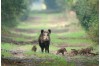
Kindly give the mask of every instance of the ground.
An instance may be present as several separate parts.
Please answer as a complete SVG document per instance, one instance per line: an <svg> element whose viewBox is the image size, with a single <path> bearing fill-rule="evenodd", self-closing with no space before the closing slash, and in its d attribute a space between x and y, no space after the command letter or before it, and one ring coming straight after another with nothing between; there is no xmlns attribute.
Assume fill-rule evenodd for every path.
<svg viewBox="0 0 100 66"><path fill-rule="evenodd" d="M20 24L17 27L11 29L11 35L7 35L7 34L2 34L2 45L1 45L1 49L2 49L2 56L4 57L2 58L3 60L2 61L3 66L5 66L6 64L9 64L9 63L5 63L7 61L7 59L10 59L9 62L12 60L12 58L14 59L15 57L16 61L14 60L13 61L15 61L16 62L17 61L17 64L19 64L22 63L22 61L21 62L18 61L23 60L23 63L26 63L26 61L24 61L26 59L27 61L31 61L28 66L31 66L31 64L33 64L34 66L37 66L35 65L36 63L33 64L32 60L34 60L35 57L35 62L38 62L41 63L41 61L38 60L47 61L47 59L49 59L47 63L50 61L54 61L56 59L56 60L59 60L60 59L60 61L55 61L56 62L58 63L62 61L64 61L65 63L63 63L63 64L66 64L67 63L68 66L98 66L98 56L81 56L81 55L77 55L77 56L71 56L67 54L70 53L71 49L81 49L81 48L86 48L86 47L93 46L94 44L92 40L90 40L90 39L85 31L84 28L81 27L80 23L79 23L79 20L77 19L76 13L74 11L69 11L68 13L65 14L66 16L64 16L62 13L50 13L48 14L47 13L33 14L31 13L27 20L20 22ZM41 53L41 51L40 51L40 47L38 46L38 41L37 42L41 29L44 29L47 30L47 29L51 29L52 33L51 34L50 54L47 54L47 53ZM59 48L64 47L67 49L67 52L69 52L65 54L65 56L63 56L60 54L60 55L56 55L56 52ZM37 46L37 52L35 53L35 52L31 51L31 49L33 45L36 45ZM95 50L93 52L98 52L98 49L96 45L94 47ZM55 66L61 66L62 65L62 62L61 65L57 64ZM13 66L17 66L17 65L14 65L12 64ZM30 60L30 57L32 60ZM36 59L38 59L37 61ZM54 66L53 64L52 66ZM27 63L26 66L27 66Z"/></svg>

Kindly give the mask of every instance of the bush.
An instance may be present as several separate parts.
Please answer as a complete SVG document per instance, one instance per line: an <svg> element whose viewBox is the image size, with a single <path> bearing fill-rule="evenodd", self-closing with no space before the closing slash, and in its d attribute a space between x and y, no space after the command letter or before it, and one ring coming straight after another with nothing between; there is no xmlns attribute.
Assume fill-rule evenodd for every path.
<svg viewBox="0 0 100 66"><path fill-rule="evenodd" d="M99 22L99 17L96 15L95 15L91 17L90 21L89 21L91 26L90 26L88 31L87 31L89 36L93 41L98 42L99 42L99 24L98 20Z"/></svg>
<svg viewBox="0 0 100 66"><path fill-rule="evenodd" d="M1 15L2 19L1 17L2 21L1 19L2 24L1 22L3 28L3 26L6 27L13 27L17 25L19 23L15 20L20 16L18 15L22 14L24 8L25 10L26 5L25 7L25 3L24 0L1 0Z"/></svg>
<svg viewBox="0 0 100 66"><path fill-rule="evenodd" d="M98 42L99 34L98 35L99 31L99 27L98 29L99 24L98 26L99 22L99 17L98 19L99 15L98 17L99 11L99 0L78 0L75 6L73 7L76 12L81 24L86 30L90 38L96 42Z"/></svg>

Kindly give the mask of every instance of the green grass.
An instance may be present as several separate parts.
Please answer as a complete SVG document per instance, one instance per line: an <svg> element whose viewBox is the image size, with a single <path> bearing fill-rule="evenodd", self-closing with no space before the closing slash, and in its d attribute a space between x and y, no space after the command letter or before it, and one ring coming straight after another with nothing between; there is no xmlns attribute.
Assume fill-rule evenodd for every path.
<svg viewBox="0 0 100 66"><path fill-rule="evenodd" d="M5 58L8 57L13 57L13 56L10 52L2 51L1 52L1 56L2 54Z"/></svg>
<svg viewBox="0 0 100 66"><path fill-rule="evenodd" d="M56 26L53 26L53 24L51 23L50 18L48 18L48 16L47 16L44 18L43 17L36 21L33 20L32 21L31 20L26 22L20 22L20 25L18 25L16 28L18 28L18 29L47 29L47 28L52 28ZM52 16L51 16L51 19L52 19ZM59 28L59 26L56 27ZM49 17L50 17L50 14ZM34 23L34 22L36 22ZM30 24L30 23L32 23ZM35 24L36 23L36 24Z"/></svg>
<svg viewBox="0 0 100 66"><path fill-rule="evenodd" d="M59 43L63 44L62 43L74 44L78 44L81 43L79 44L87 43L91 43L93 42L89 39L84 39L85 36L87 36L85 32L83 31L79 31L81 32L76 32L72 33L74 32L70 33L51 33L51 42L54 44L61 44ZM19 33L19 34L22 34L24 36L33 37L32 40L37 40L39 36L40 33L36 33L30 34L22 32ZM20 38L15 38L16 41L22 41L27 40L25 41L29 40L22 37L18 37ZM14 32L14 33L18 34L18 33ZM83 40L82 38L83 36ZM62 38L62 39L61 40L61 38ZM72 39L71 40L71 38L72 38ZM76 39L73 39L74 38Z"/></svg>
<svg viewBox="0 0 100 66"><path fill-rule="evenodd" d="M29 44L23 45L17 45L6 43L8 44L4 43L6 44L2 44L1 46L3 49L10 50L16 50L18 47L20 50L24 50L25 52L28 56L33 54L34 52L30 49L32 49L33 45ZM50 53L53 51L57 51L59 48L53 45L50 45ZM69 51L72 49L79 49L83 47L64 47ZM36 54L37 53L41 53L41 50L38 44L37 46L36 44L37 50Z"/></svg>
<svg viewBox="0 0 100 66"><path fill-rule="evenodd" d="M86 44L89 44L89 43L92 44L93 43L92 40L89 39L84 39L84 37L86 37L87 36L86 33L84 31L74 32L74 33L72 32L72 33L51 33L51 43L55 44L56 46L57 44L63 44L64 43L64 44L85 44L86 43ZM18 34L22 34L23 36L28 36L28 37L30 36L30 37L33 37L32 40L37 40L38 39L40 33L33 33L33 34L23 33L22 31L21 33ZM15 40L17 40L17 41L21 41L21 40L23 41L23 40L26 40L27 41L27 39L24 38L21 38L21 37L20 38L15 38ZM73 38L74 38L74 39ZM83 39L82 39L83 38Z"/></svg>
<svg viewBox="0 0 100 66"><path fill-rule="evenodd" d="M62 57L49 53L50 54L46 53L41 53L40 49L37 50L39 51L35 52L31 51L31 49L33 45L13 45L12 47L12 44L7 44L9 43L6 44L2 44L2 47L6 47L3 49L8 49L9 50L15 47L17 48L15 49L20 48L24 50L25 50L24 54L27 58L32 56L33 55L38 58L44 59L44 58L48 60L49 61L43 61L41 64L40 62L40 66L42 64L44 66L48 64L50 64L50 66L62 66L60 65L66 66L66 64L67 64L65 59ZM2 51L1 54L5 56L3 57L13 57L13 55L9 52ZM55 47L51 47L50 49L52 50L56 50ZM37 48L39 48L39 47L38 45Z"/></svg>
<svg viewBox="0 0 100 66"><path fill-rule="evenodd" d="M63 16L63 14L61 13L49 13L51 14L47 13L49 14L43 13L32 13L31 12L30 17L37 16L47 17L48 15L52 17L53 16Z"/></svg>
<svg viewBox="0 0 100 66"><path fill-rule="evenodd" d="M89 39L70 39L65 41L67 41L67 43L72 44L82 44L87 43L85 44L90 43L91 45L92 41Z"/></svg>
<svg viewBox="0 0 100 66"><path fill-rule="evenodd" d="M4 50L1 51L1 55L4 55L4 57L12 57L13 55L8 51L4 51L7 50L11 50L17 47L17 45L6 43L1 43L1 48Z"/></svg>
<svg viewBox="0 0 100 66"><path fill-rule="evenodd" d="M86 36L87 36L85 32L86 31L81 31L77 32L65 33L64 33L57 35L61 37L74 38L80 38Z"/></svg>
<svg viewBox="0 0 100 66"><path fill-rule="evenodd" d="M56 33L58 34L52 33L51 36L51 42L55 44L63 44L64 43L69 45L72 44L86 44L84 43L88 44L86 43L90 44L88 43L92 44L93 42L93 41L89 39L85 39L83 38L87 36L85 32L83 31L79 31L81 32L77 32L67 33Z"/></svg>
<svg viewBox="0 0 100 66"><path fill-rule="evenodd" d="M14 38L15 37L11 38L17 41L26 41L29 40L23 37L18 37Z"/></svg>
<svg viewBox="0 0 100 66"><path fill-rule="evenodd" d="M1 43L1 48L3 49L10 50L17 47L18 46L10 43Z"/></svg>
<svg viewBox="0 0 100 66"><path fill-rule="evenodd" d="M67 62L66 61L63 57L52 54L48 53L50 54L46 53L36 52L29 51L31 52L27 52L24 54L34 55L36 57L43 59L49 59L46 61L41 62L41 63L40 66L42 65L43 66L47 65L48 64L51 66L62 66L60 65L66 66Z"/></svg>
<svg viewBox="0 0 100 66"><path fill-rule="evenodd" d="M85 36L86 38L87 35L85 31L79 31L77 32L71 32L59 33L52 33L51 36L53 38L61 37L66 38L81 38Z"/></svg>
<svg viewBox="0 0 100 66"><path fill-rule="evenodd" d="M65 66L69 65L67 66L75 66L75 63L74 62L68 63L66 61L62 56L58 56L58 55L51 54L51 51L57 51L59 48L52 45L50 45L50 53L49 54L47 53L42 53L40 50L40 48L37 44L36 47L38 48L37 52L35 52L31 51L31 49L33 45L27 45L29 44L25 45L14 45L7 43L4 44L4 43L0 46L3 47L5 49L9 50L16 47L17 48L15 49L20 48L25 51L24 54L27 58L30 57L32 57L33 54L36 58L47 59L48 59L48 61L44 61L40 63L40 66L43 65L41 66L46 66L48 64L51 66L63 66L61 65ZM2 51L1 54L5 56L3 57L13 57L13 55L12 54L8 52ZM70 52L72 48L73 49L77 49L86 48L84 47L66 47L67 51ZM78 56L74 56L77 58L77 57L80 58ZM80 57L81 59L81 56ZM84 57L83 56L83 58L84 58Z"/></svg>
<svg viewBox="0 0 100 66"><path fill-rule="evenodd" d="M11 50L19 48L23 50L28 51L30 52L33 46L32 44L21 45L17 45L8 43L2 43L1 48L8 50ZM58 49L58 48L52 45L50 45L50 51L54 51ZM37 52L41 52L41 50L38 44L36 44L37 50Z"/></svg>
<svg viewBox="0 0 100 66"><path fill-rule="evenodd" d="M53 14L48 14L48 15L47 14L35 14L33 15L31 14L30 17L33 18L33 20L29 20L25 22L20 22L20 24L16 28L18 28L18 29L38 29L39 30L39 29L47 29L47 28L52 28L52 27L55 27L56 28L55 26L53 26L53 24L52 23L50 23L52 19L56 17L61 17L62 15L61 13L55 13L55 14L53 13ZM37 24L34 24L34 22L39 24L38 25ZM59 28L59 26L56 27ZM36 18L37 20L34 19ZM34 17L34 18L33 17ZM30 24L31 23L31 24Z"/></svg>
<svg viewBox="0 0 100 66"><path fill-rule="evenodd" d="M42 24L42 23L38 25L32 24L31 25L26 23L23 23L17 26L18 29L44 29L52 27L50 24ZM45 20L42 20L43 23ZM47 20L46 22L48 22ZM44 25L45 25L45 26L44 27Z"/></svg>
<svg viewBox="0 0 100 66"><path fill-rule="evenodd" d="M60 39L54 38L56 39L51 39L51 42L55 45L59 45L63 44L72 45L77 44L75 45L84 44L92 44L93 43L92 40L88 39Z"/></svg>
<svg viewBox="0 0 100 66"><path fill-rule="evenodd" d="M31 34L23 32L16 32L12 31L12 33L25 36L30 37L39 37L39 33L33 33Z"/></svg>

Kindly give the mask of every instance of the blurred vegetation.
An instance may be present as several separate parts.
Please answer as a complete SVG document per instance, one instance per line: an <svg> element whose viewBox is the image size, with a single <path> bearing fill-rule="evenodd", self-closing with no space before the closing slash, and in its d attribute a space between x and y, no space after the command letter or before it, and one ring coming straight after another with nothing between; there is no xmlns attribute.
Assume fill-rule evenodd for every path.
<svg viewBox="0 0 100 66"><path fill-rule="evenodd" d="M92 40L98 43L99 39L99 0L56 0L56 3L60 6L58 7L64 8L62 9L66 11L67 9L67 11L70 10L74 10L76 12L77 16L79 19L81 24L85 29L87 32L87 33Z"/></svg>
<svg viewBox="0 0 100 66"><path fill-rule="evenodd" d="M9 28L16 27L14 26L18 25L18 21L19 23L18 19L20 18L21 15L22 17L23 13L24 15L27 9L28 1L26 0L1 0L1 15L2 19L1 17L1 22L2 28L1 26L2 32L3 33L9 33Z"/></svg>
<svg viewBox="0 0 100 66"><path fill-rule="evenodd" d="M73 7L71 6L74 6L77 1L78 0L56 0L56 4L58 5L61 10L62 8L62 12L64 9L64 11L69 10Z"/></svg>
<svg viewBox="0 0 100 66"><path fill-rule="evenodd" d="M53 64L51 60L51 62L46 62L46 64L48 64L54 66L59 66L69 64L65 61L68 59L58 56L54 55L55 51L56 51L61 47L66 47L66 49L69 53L71 49L77 49L77 50L82 48L86 48L86 46L90 46L93 42L92 40L98 42L99 30L98 26L98 1L96 0L59 0L47 0L45 1L47 6L47 10L51 10L53 9L52 13L49 13L43 10L44 12L45 13L39 12L34 12L30 11L29 5L30 7L33 2L33 1L37 1L39 0L20 0L22 1L17 0L13 0L5 1L7 0L2 0L2 31L4 35L3 36L4 41L2 41L2 47L1 45L2 50L1 54L5 56L6 57L14 57L14 55L10 52L19 50L23 52L23 56L27 57L31 58L30 57L34 55L39 58L47 58L49 61L49 59L53 59L54 60ZM37 42L38 37L40 33L38 31L42 30L41 29L41 28L45 29L49 28L54 29L54 33L52 29L51 38L50 52L52 52L50 54L43 53L43 55L40 50L41 50L38 45ZM78 26L76 24L72 24L71 21L68 21L68 26L67 25L61 25L60 27L61 22L65 22L67 21L62 19L67 17L63 17L63 13L61 12L65 12L64 14L65 16L67 12L68 14L71 10L75 10L82 26L86 29L87 33L82 29L80 29L82 27ZM36 44L38 49L36 53L32 52L31 49L34 43L35 44ZM92 47L96 47L95 52L98 52L98 45ZM72 31L66 31L65 31L67 27L68 27L68 30L72 29ZM56 9L61 10L59 14ZM8 36L7 33L8 33L11 32L12 34ZM15 27L15 26L17 27L13 29L15 30L11 30L11 28ZM72 62L70 66L75 66ZM25 20L28 18L28 13L29 15L29 20ZM33 41L33 43L28 43L26 42L31 42L29 41ZM41 63L43 64L39 63L42 65L45 64L45 62ZM73 20L73 16L72 18L72 21L77 22ZM88 34L90 38L88 38L87 34ZM16 21L18 20L23 20L21 21ZM25 43L27 45L22 45ZM77 27L78 28L75 28L73 27ZM80 58L82 58L81 55ZM75 18L76 20L76 15ZM4 51L7 50L9 51ZM76 25L74 26L72 25ZM23 21L24 20L26 21ZM21 24L18 24L19 23ZM72 28L69 28L70 27ZM76 31L73 31L74 30ZM15 43L16 42L18 43Z"/></svg>
<svg viewBox="0 0 100 66"><path fill-rule="evenodd" d="M45 0L46 6L47 4L47 9L54 9L54 10L58 8L57 3L56 5L56 0Z"/></svg>
<svg viewBox="0 0 100 66"><path fill-rule="evenodd" d="M74 10L75 10L77 14L81 24L87 31L88 34L90 38L96 42L100 41L99 40L99 0L78 0L75 6L74 5Z"/></svg>
<svg viewBox="0 0 100 66"><path fill-rule="evenodd" d="M72 5L73 6L77 0L44 0L47 7L47 9L56 11L57 13L57 10L61 12L61 11L65 11L70 9Z"/></svg>
<svg viewBox="0 0 100 66"><path fill-rule="evenodd" d="M56 9L60 10L64 12L72 10L76 11L77 16L79 19L82 26L86 29L87 33L91 39L95 41L96 42L98 42L99 30L99 21L98 23L99 17L98 19L99 9L98 11L99 7L99 0L44 0L46 5L47 5L47 9L51 9L52 11L52 9L56 10ZM7 33L9 29L10 28L14 27L21 21L17 21L18 17L19 18L22 20L23 20L27 19L28 15L30 11L29 11L30 9L28 8L33 1L36 1L34 0L11 0L7 1L5 0L1 0L2 4L1 2L1 9L2 25L2 31L3 33Z"/></svg>

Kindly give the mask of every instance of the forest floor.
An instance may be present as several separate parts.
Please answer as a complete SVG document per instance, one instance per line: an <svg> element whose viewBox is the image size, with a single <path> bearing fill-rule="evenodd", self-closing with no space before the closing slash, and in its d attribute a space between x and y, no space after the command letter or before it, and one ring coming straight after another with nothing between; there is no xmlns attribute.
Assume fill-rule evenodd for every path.
<svg viewBox="0 0 100 66"><path fill-rule="evenodd" d="M80 49L92 46L94 46L93 48L94 48L93 52L99 52L98 47L96 44L95 46L92 44L94 44L92 40L88 37L85 31L81 26L76 16L75 12L71 11L70 12L65 14L65 16L60 13L56 13L44 14L46 13L38 14L30 14L30 15L27 20L20 22L20 23L16 28L12 28L11 30L11 34L12 35L2 34L2 46L1 44L2 64L4 66L11 66L12 61L15 62L12 66L19 66L17 65L18 64L22 63L22 62L26 63L25 66L33 66L31 65L38 66L37 63L34 63L31 61L35 58L35 62L39 61L40 62L42 61L46 61L48 60L43 58L49 58L49 61L53 61L52 59L60 60L60 57L64 58L66 60L67 66L98 66L99 62L99 56L89 56L81 55L73 56L69 55L71 49ZM46 53L41 53L40 47L38 45L38 41L37 41L41 30L42 29L46 30L51 29L51 38L50 51L50 55ZM65 47L67 51L67 52L64 56L60 55L62 54L56 55L57 49L64 47ZM36 52L32 52L31 49L33 45L36 45L37 49L37 51ZM29 62L31 63L27 65L27 64L26 60L25 62L25 59ZM60 65L49 65L52 66L62 66ZM15 61L14 59L11 58L13 57L17 60ZM8 60L9 62L9 63L7 62ZM16 61L17 61L17 63L16 65ZM20 65L21 66L22 66L24 65ZM31 60L29 59L33 59ZM42 60L40 61L38 60ZM44 66L46 66L45 64ZM52 57L54 58L51 58Z"/></svg>

